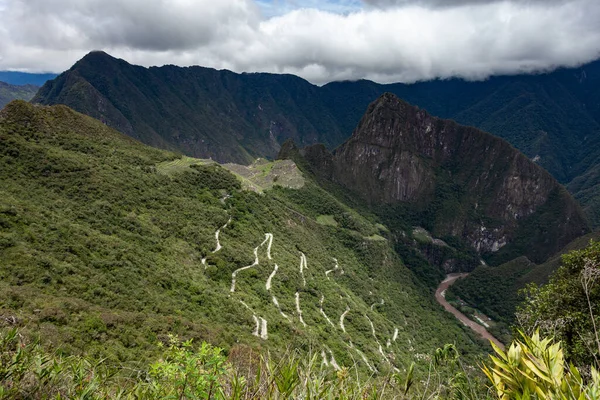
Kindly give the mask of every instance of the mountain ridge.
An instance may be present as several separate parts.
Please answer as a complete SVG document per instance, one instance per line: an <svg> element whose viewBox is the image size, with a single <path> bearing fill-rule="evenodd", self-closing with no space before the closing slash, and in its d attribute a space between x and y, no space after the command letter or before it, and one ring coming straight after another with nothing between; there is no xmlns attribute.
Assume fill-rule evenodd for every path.
<svg viewBox="0 0 600 400"><path fill-rule="evenodd" d="M600 92L596 83L600 81L600 60L575 68L565 68L543 74L493 77L485 81L470 82L457 79L401 84L382 85L369 81L335 82L319 87L295 76L258 73L242 74L199 67L180 67L170 66L146 68L135 66L101 52L89 54L53 81L47 82L32 101L44 104L66 104L148 144L180 152L192 156L248 164L256 157L275 157L286 139L291 138L302 147L322 141L331 150L348 138L369 104L384 92L391 92L439 117L453 119L462 124L471 125L505 139L549 171L581 201L594 226L600 226L600 196L591 177L600 175L595 170L600 156Z"/></svg>
<svg viewBox="0 0 600 400"><path fill-rule="evenodd" d="M542 262L575 238L588 232L589 228L580 208L562 186L546 171L532 162L507 142L490 134L446 120L433 117L425 111L411 105L390 93L386 93L370 105L350 139L330 153L322 145L314 145L298 151L317 174L349 189L372 205L379 206L400 206L409 209L411 214L421 214L421 223L429 221L428 229L436 236L452 235L463 238L475 249L497 263L525 254L536 262ZM280 158L294 158L295 145L289 142L283 148Z"/></svg>
<svg viewBox="0 0 600 400"><path fill-rule="evenodd" d="M189 67L183 68L171 66L145 68L131 65L101 52L92 52L76 63L71 69L43 87L33 101L45 104L63 103L103 121L120 131L137 138L148 144L181 151L192 156L206 158L212 157L218 161L248 163L258 156L275 156L279 148L278 137L295 137L300 141L333 143L322 131L333 137L335 125L326 114L322 116L319 110L326 108L312 103L315 87L294 75L238 74L201 67ZM298 107L311 108L316 116L308 118L298 111ZM272 86L264 79L284 82ZM78 90L63 89L78 85L86 87ZM303 130L303 135L296 135L297 130Z"/></svg>

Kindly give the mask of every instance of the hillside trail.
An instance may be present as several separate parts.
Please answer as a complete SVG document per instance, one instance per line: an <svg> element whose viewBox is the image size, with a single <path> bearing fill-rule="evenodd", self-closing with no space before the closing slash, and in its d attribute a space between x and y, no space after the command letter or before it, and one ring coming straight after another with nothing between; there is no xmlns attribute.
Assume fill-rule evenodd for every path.
<svg viewBox="0 0 600 400"><path fill-rule="evenodd" d="M268 340L267 322L264 318L258 317L252 309L248 305L248 304L241 300L239 300L242 305L248 310L252 313L252 317L256 325L254 330L252 334L257 337L259 337L264 340Z"/></svg>
<svg viewBox="0 0 600 400"><path fill-rule="evenodd" d="M222 245L220 243L219 237L221 230L225 229L231 222L233 217L229 217L228 221L221 227L220 228L216 230L215 234L216 246L215 250L212 251L213 254L218 252L222 249ZM207 262L207 257L203 257L201 261L201 262L206 270L208 266L206 260Z"/></svg>
<svg viewBox="0 0 600 400"><path fill-rule="evenodd" d="M273 272L270 274L265 285L267 291L271 293L272 280L276 274L279 268L280 267L276 264L275 264ZM277 298L273 295L272 296L272 301L273 303L277 308L281 316L283 317L290 322L291 322L290 318L282 311L281 307Z"/></svg>
<svg viewBox="0 0 600 400"><path fill-rule="evenodd" d="M306 280L304 274L304 269L308 269L307 263L307 259L304 253L301 252L300 265L300 273L302 278L303 284L303 286L306 286Z"/></svg>
<svg viewBox="0 0 600 400"><path fill-rule="evenodd" d="M466 273L454 273L452 274L448 274L446 278L440 283L435 293L435 298L447 311L451 313L460 321L465 325L484 338L494 343L500 348L504 350L505 348L504 344L488 332L485 327L473 321L447 302L445 298L445 293L447 289L459 279L469 275Z"/></svg>
<svg viewBox="0 0 600 400"><path fill-rule="evenodd" d="M236 282L236 277L238 273L242 271L259 265L258 249L264 245L268 242L267 249L267 258L271 261L271 247L273 239L273 233L266 233L264 241L261 244L254 248L254 251L253 251L255 258L254 262L250 265L240 268L236 270L232 273L232 282L230 291L231 293L235 292Z"/></svg>
<svg viewBox="0 0 600 400"><path fill-rule="evenodd" d="M233 219L230 217L226 224L225 224L215 232L216 247L215 250L212 251L212 253L216 253L222 249L222 247L220 243L219 237L221 230L225 229L231 221Z"/></svg>
<svg viewBox="0 0 600 400"><path fill-rule="evenodd" d="M334 328L336 328L335 324L331 321L331 320L326 314L323 309L323 303L325 299L324 295L322 295L320 301L320 312L329 324Z"/></svg>
<svg viewBox="0 0 600 400"><path fill-rule="evenodd" d="M389 363L389 361L383 350L382 346L377 337L375 327L371 319L365 314L364 316L368 321L370 325L372 333L372 335L378 347L378 351L382 357L382 358L385 362Z"/></svg>
<svg viewBox="0 0 600 400"><path fill-rule="evenodd" d="M344 324L344 320L346 316L350 311L350 307L348 305L345 311L344 311L340 317L339 324L340 327L343 332L346 333L345 325Z"/></svg>
<svg viewBox="0 0 600 400"><path fill-rule="evenodd" d="M330 279L329 276L330 273L335 271L339 269L340 269L338 262L339 261L335 258L333 258L335 264L334 268L326 271L325 270L325 274L328 280ZM341 268L341 272L342 276L344 274L344 270L342 269Z"/></svg>
<svg viewBox="0 0 600 400"><path fill-rule="evenodd" d="M372 373L376 373L378 372L376 368L372 365L366 356L361 350L354 346L352 342L350 341L347 345L349 348L355 350L359 355L368 368Z"/></svg>
<svg viewBox="0 0 600 400"><path fill-rule="evenodd" d="M232 281L230 292L234 294L236 287L236 278L238 273L244 270L259 266L259 260L258 253L259 249L266 245L267 260L272 260L271 251L273 237L273 233L266 233L263 241L253 249L254 259L253 263L247 266L235 270L232 274ZM251 312L255 325L252 334L264 340L268 340L267 321L263 317L259 316L243 301L239 300L242 305ZM323 345L326 350L321 353L324 365L331 366L336 370L340 369L331 350L327 346ZM365 313L365 316L369 322L372 334L379 353L385 362L391 363L383 351L383 347L377 337L375 327L370 318ZM306 328L308 324L304 321L300 301L300 291L296 291L295 296L295 303L297 316L302 326ZM306 287L305 269L308 269L306 255L300 251L300 272L302 280L302 285ZM357 352L372 373L376 373L377 369L371 363L362 351L349 342L349 347ZM270 293L272 288L272 281L280 268L276 263L265 283L265 290ZM272 302L277 308L279 312L288 322L293 323L289 317L282 310L277 298L271 292ZM323 309L324 295L321 295L319 310L322 315L329 324L334 328L336 327L332 320L326 314ZM231 220L231 218L225 225L215 232L216 248L213 252L218 252L222 247L219 242L219 234L221 230L227 227ZM348 305L346 309L341 315L339 321L339 327L343 332L347 332L344 325L345 316L351 311ZM329 273L339 270L343 274L343 270L339 265L337 259L333 258L335 264L333 269L326 271L325 275L329 280ZM371 305L370 309L373 311L376 306L386 304L382 298L381 301ZM397 327L393 338L388 341L387 348L391 345L392 340L395 342L398 333ZM329 353L329 361L326 354Z"/></svg>
<svg viewBox="0 0 600 400"><path fill-rule="evenodd" d="M265 286L267 291L270 291L272 284L272 280L276 274L279 268L277 264L275 264L273 272L270 274L266 282L266 284Z"/></svg>
<svg viewBox="0 0 600 400"><path fill-rule="evenodd" d="M300 321L305 328L307 325L303 319L303 316L302 311L300 305L300 293L297 291L295 294L295 296L296 310Z"/></svg>

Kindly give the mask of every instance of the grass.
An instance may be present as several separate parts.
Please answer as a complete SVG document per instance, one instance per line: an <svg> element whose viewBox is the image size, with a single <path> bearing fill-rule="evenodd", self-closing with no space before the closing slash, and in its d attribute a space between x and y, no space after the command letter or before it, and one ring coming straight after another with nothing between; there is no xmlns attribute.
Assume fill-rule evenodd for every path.
<svg viewBox="0 0 600 400"><path fill-rule="evenodd" d="M349 368L336 368L327 361L326 355L309 351L307 355L290 349L282 357L278 358L240 346L226 356L222 350L204 342L197 346L191 340L183 342L172 334L159 344L161 357L147 366L126 371L111 370L104 362L77 356L64 357L57 353L46 351L35 342L28 342L15 330L0 331L0 397L7 399L85 398L90 399L137 399L144 400L169 398L230 400L307 398L312 399L407 399L426 396L444 399L458 398L469 400L485 398L485 387L481 380L469 379L467 370L454 346L446 345L429 355L430 363L428 382L419 381L414 374L414 363L405 371L391 372L385 376L361 378L356 364Z"/></svg>
<svg viewBox="0 0 600 400"><path fill-rule="evenodd" d="M163 174L170 175L183 172L189 169L193 165L205 165L210 164L215 162L205 159L201 159L185 156L169 161L162 162L155 165L158 172Z"/></svg>
<svg viewBox="0 0 600 400"><path fill-rule="evenodd" d="M375 234L367 237L365 238L372 241L387 241L387 239L379 235Z"/></svg>
<svg viewBox="0 0 600 400"><path fill-rule="evenodd" d="M412 233L412 237L416 240L421 243L432 243L433 241L431 234L424 229L422 228L415 228Z"/></svg>
<svg viewBox="0 0 600 400"><path fill-rule="evenodd" d="M321 225L332 226L337 227L338 225L333 215L318 215L316 219L317 223Z"/></svg>

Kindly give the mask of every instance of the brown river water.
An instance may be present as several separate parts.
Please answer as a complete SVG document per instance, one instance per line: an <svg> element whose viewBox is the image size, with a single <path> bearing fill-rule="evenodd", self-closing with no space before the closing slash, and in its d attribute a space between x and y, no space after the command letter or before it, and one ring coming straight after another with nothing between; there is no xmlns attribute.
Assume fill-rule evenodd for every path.
<svg viewBox="0 0 600 400"><path fill-rule="evenodd" d="M467 276L467 273L456 273L447 275L445 280L441 282L436 291L435 296L436 300L449 312L451 313L466 326L468 327L484 338L495 343L500 349L505 349L505 345L488 332L485 327L473 321L447 302L445 298L445 292L456 280Z"/></svg>

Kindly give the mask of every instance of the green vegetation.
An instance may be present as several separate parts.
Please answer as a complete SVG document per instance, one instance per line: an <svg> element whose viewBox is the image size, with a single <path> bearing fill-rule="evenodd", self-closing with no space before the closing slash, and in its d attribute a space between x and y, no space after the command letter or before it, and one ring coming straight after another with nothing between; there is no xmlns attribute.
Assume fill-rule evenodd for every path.
<svg viewBox="0 0 600 400"><path fill-rule="evenodd" d="M424 245L428 241L439 247L445 247L443 243L427 236L426 231L437 237L453 236L461 238L470 247L477 250L489 264L498 265L523 254L535 262L543 262L575 238L589 232L590 228L580 207L559 183L540 167L534 164L506 142L487 133L434 117L387 92L371 104L352 137L331 154L321 145L309 146L298 152L289 142L283 147L281 157L292 157L300 166L307 165L321 180L342 186L371 206L382 222L390 227L397 234L411 230L413 238ZM445 271L470 270L479 264L479 256L461 258L459 267L456 260L442 267ZM484 159L480 158L483 153L488 154Z"/></svg>
<svg viewBox="0 0 600 400"><path fill-rule="evenodd" d="M309 175L303 176L292 162L259 160L249 167L219 164L149 148L63 106L43 107L16 101L0 112L0 312L2 324L19 330L5 330L1 339L0 391L7 398L336 398L486 398L473 367L481 354L480 341L440 309L428 293L449 269L459 270L480 260L461 240L447 236L436 239L426 231L412 230L412 226L422 225L437 234L464 210L470 196L451 178L440 181L432 203L418 210L369 209L358 201L349 201L343 190L326 191ZM519 309L518 320L530 333L537 329L561 341L567 361L574 361L580 369L567 368L560 345L532 334L500 354L486 370L500 398L554 397L592 398L598 390L598 374L590 367L600 355L597 326L599 246L593 242L589 248L565 255L562 266L547 286L527 288L528 301ZM473 273L473 280L457 286L457 294L500 318L517 303L507 296L528 280L543 279L542 269L523 258L493 268L484 266ZM541 237L566 194L557 189L551 202L518 233L517 238ZM488 256L500 264L525 249L526 242L517 241L518 246ZM485 225L493 228L496 221L486 218Z"/></svg>
<svg viewBox="0 0 600 400"><path fill-rule="evenodd" d="M554 343L548 338L541 339L538 331L531 336L521 333L522 341L514 341L506 352L493 345L498 357L491 356L492 366L484 366L484 371L492 383L497 396L500 400L523 399L540 400L544 399L587 400L597 399L600 394L600 375L594 367L591 368L591 379L584 379L581 372L574 365L567 366L560 343Z"/></svg>
<svg viewBox="0 0 600 400"><path fill-rule="evenodd" d="M501 322L502 326L495 330L494 334L506 343L510 337L510 331L509 327L515 323L514 315L517 305L524 299L516 294L527 285L521 279L536 266L525 257L521 257L510 262L497 267L481 266L475 269L467 278L458 280L448 291L471 305L476 307L496 321Z"/></svg>
<svg viewBox="0 0 600 400"><path fill-rule="evenodd" d="M372 241L386 241L387 239L377 234L372 235L365 238Z"/></svg>
<svg viewBox="0 0 600 400"><path fill-rule="evenodd" d="M581 201L594 226L600 225L600 197L597 190L600 141L600 108L597 101L600 76L600 61L573 69L562 69L548 74L496 77L480 82L468 82L458 79L402 84L380 85L369 81L335 82L320 88L292 75L241 74L198 67L182 68L171 66L144 68L132 65L101 52L92 52L54 80L47 82L33 100L45 104L64 104L98 119L148 144L178 151L194 157L212 158L221 162L250 163L255 157L275 157L280 146L286 139L292 138L302 146L319 142L335 149L349 137L370 103L386 92L390 92L438 117L452 119L462 124L473 126L503 138L545 168L562 183L569 184L570 191ZM106 106L100 111L97 106L100 101Z"/></svg>
<svg viewBox="0 0 600 400"><path fill-rule="evenodd" d="M420 243L424 244L428 244L433 243L433 239L430 233L425 230L426 229L420 228L415 228L412 233L412 237L417 241Z"/></svg>
<svg viewBox="0 0 600 400"><path fill-rule="evenodd" d="M517 311L517 318L520 325L527 331L539 329L542 335L552 334L556 339L562 341L566 357L578 366L597 364L600 356L600 342L597 328L600 324L600 255L600 242L591 241L589 246L581 250L575 250L563 256L561 266L551 278L549 283L542 286L530 285L526 292L527 298Z"/></svg>
<svg viewBox="0 0 600 400"><path fill-rule="evenodd" d="M491 267L486 265L477 267L469 276L456 282L448 291L448 295L453 295L478 308L500 324L491 330L495 336L507 343L511 336L509 327L516 323L515 312L518 305L525 299L521 292L531 283L541 285L547 283L550 277L559 267L562 261L562 255L575 250L581 250L589 245L590 240L597 240L600 235L599 231L581 237L573 241L558 253L542 264L536 265L523 256L496 267Z"/></svg>
<svg viewBox="0 0 600 400"><path fill-rule="evenodd" d="M241 400L257 398L266 399L370 399L374 400L427 398L475 400L497 398L501 400L533 399L593 400L600 394L600 376L595 368L591 368L590 377L584 378L579 370L565 361L560 343L552 343L552 339L541 339L537 332L530 336L522 334L522 340L513 342L506 352L494 346L497 356L490 356L490 362L482 367L491 384L490 388L482 381L471 377L455 346L447 344L429 354L429 373L426 381L418 381L414 375L414 363L405 371L390 372L387 376L361 379L355 366L335 371L333 367L320 363L318 354L301 355L296 352L287 352L283 358L275 359L241 347L226 357L221 350L205 343L195 347L191 340L182 343L177 337L169 336L164 343L160 341L161 357L146 368L126 371L111 370L103 362L76 356L66 356L46 351L37 344L25 341L16 330L5 331L0 333L0 394L3 399L56 399L69 398L102 399L190 399Z"/></svg>
<svg viewBox="0 0 600 400"><path fill-rule="evenodd" d="M169 161L165 161L156 165L157 172L168 175L171 175L184 172L193 166L197 165L201 165L214 164L214 161L204 159L200 159L184 156L182 156Z"/></svg>
<svg viewBox="0 0 600 400"><path fill-rule="evenodd" d="M454 345L446 345L429 355L429 372L427 381L418 381L414 374L414 363L405 371L392 372L382 377L360 378L356 365L336 371L333 367L320 363L318 354L303 355L293 351L286 352L283 358L278 359L241 347L226 357L222 350L205 343L195 347L191 341L182 342L172 335L159 345L162 357L145 368L127 371L111 370L103 362L76 356L66 356L46 351L37 344L24 341L15 329L0 333L0 394L3 399L58 399L69 398L102 399L214 399L218 400L271 399L374 399L411 399L417 397L475 400L485 398L485 387L481 380L470 377Z"/></svg>
<svg viewBox="0 0 600 400"><path fill-rule="evenodd" d="M334 215L318 215L316 219L317 223L321 224L322 225L326 225L336 227L338 226L338 224L333 216Z"/></svg>
<svg viewBox="0 0 600 400"><path fill-rule="evenodd" d="M105 53L96 51L87 55L70 69L44 85L32 101L47 104L63 104L100 120L128 135L136 137L147 144L181 152L189 156L213 159L222 163L229 162L248 164L258 157L275 157L283 140L292 137L303 143L308 138L334 146L342 142L348 134L340 131L326 104L318 99L319 88L300 78L290 75L242 74L199 67L180 68L172 65L163 67L143 68L112 57ZM107 106L101 110L97 108L98 100Z"/></svg>
<svg viewBox="0 0 600 400"><path fill-rule="evenodd" d="M352 209L309 179L299 190L277 185L261 194L243 189L240 180L218 164L203 164L143 145L116 132L97 121L62 106L45 107L14 101L0 113L0 309L3 323L18 327L25 338L38 336L43 349L54 349L62 357L80 356L104 360L109 369L116 365L136 369L158 358L160 352L154 345L171 334L199 343L205 341L222 348L229 357L240 344L281 356L289 346L303 355L324 352L329 363L332 356L340 367L355 365L363 378L375 369L380 377L397 368L402 371L415 363L414 379L425 379L429 367L425 355L446 343L454 343L466 362L474 363L482 351L481 341L442 310L392 248L389 240L368 240L386 235L373 216ZM323 215L332 216L339 226L320 225L316 219ZM253 265L237 274L235 292L231 292L233 271ZM256 319L263 320L266 328L255 335ZM305 326L301 323L296 304L300 305ZM344 319L345 330L340 327L340 318L350 308ZM270 289L265 285L275 270ZM302 253L307 265L301 273ZM272 233L272 243L261 244Z"/></svg>

